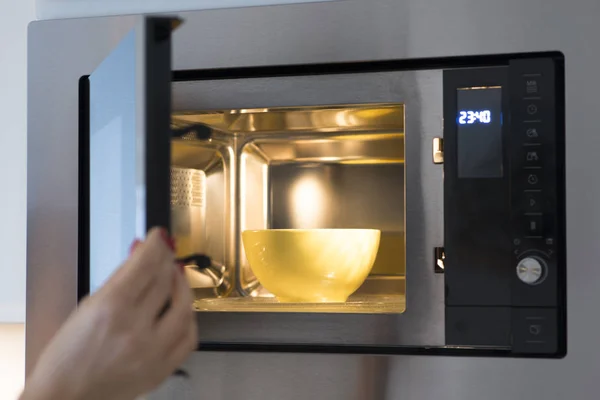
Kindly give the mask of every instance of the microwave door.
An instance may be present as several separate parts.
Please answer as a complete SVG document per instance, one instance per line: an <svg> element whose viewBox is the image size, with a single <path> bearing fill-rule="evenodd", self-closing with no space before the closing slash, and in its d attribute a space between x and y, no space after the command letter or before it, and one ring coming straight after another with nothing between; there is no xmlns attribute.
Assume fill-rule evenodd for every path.
<svg viewBox="0 0 600 400"><path fill-rule="evenodd" d="M142 18L134 30L128 33L117 46L88 77L82 78L80 84L81 111L80 136L80 194L81 226L79 296L95 291L127 256L130 245L134 239L144 237L148 229L155 226L170 227L170 206L169 189L171 89L171 30L179 24L179 20L168 18Z"/></svg>

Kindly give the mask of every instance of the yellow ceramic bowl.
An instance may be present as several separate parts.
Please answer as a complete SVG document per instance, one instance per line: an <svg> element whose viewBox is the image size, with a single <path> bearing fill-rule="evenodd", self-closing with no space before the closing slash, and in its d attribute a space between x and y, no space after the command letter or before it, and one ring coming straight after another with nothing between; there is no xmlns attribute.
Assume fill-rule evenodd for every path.
<svg viewBox="0 0 600 400"><path fill-rule="evenodd" d="M345 302L350 295L358 289L369 275L377 254L380 238L380 231L369 229L331 229L281 230L266 230L244 231L242 236L245 252L251 268L262 285L282 302Z"/></svg>

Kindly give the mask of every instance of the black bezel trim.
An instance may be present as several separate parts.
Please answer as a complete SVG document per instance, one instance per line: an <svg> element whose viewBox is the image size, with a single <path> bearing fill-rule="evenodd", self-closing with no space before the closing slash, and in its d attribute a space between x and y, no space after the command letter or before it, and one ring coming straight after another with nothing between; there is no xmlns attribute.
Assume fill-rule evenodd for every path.
<svg viewBox="0 0 600 400"><path fill-rule="evenodd" d="M171 223L170 196L170 183L171 129L171 31L175 18L159 18L153 17L144 19L146 36L144 54L144 60L145 114L145 169L146 231L154 227L162 227L170 230Z"/></svg>
<svg viewBox="0 0 600 400"><path fill-rule="evenodd" d="M513 353L508 349L479 348L435 347L370 346L358 345L294 344L272 344L217 342L200 342L196 350L213 352L230 351L234 352L287 353L316 354L370 355L408 355L464 357L501 358L542 359L562 359L567 353L545 354L525 354Z"/></svg>
<svg viewBox="0 0 600 400"><path fill-rule="evenodd" d="M89 158L90 129L89 96L89 75L84 75L79 80L79 122L78 120L79 129L78 152L79 152L78 167L78 252L77 256L78 260L77 277L77 302L81 301L90 292L90 277L89 262L90 250L89 246L90 232L90 209L89 211L90 198L89 171L90 173Z"/></svg>
<svg viewBox="0 0 600 400"><path fill-rule="evenodd" d="M565 64L564 55L560 53L561 58L555 58L555 88L557 95L555 98L556 120L556 158L555 162L557 174L556 179L557 207L557 225L558 247L557 261L558 265L557 272L558 283L557 288L557 306L558 327L563 330L563 335L559 335L558 346L558 352L562 357L566 356L567 350L568 334L567 311L567 243L566 232L567 228L566 211L566 149L565 80Z"/></svg>
<svg viewBox="0 0 600 400"><path fill-rule="evenodd" d="M179 70L173 71L173 82L216 80L226 80L291 76L309 76L396 71L467 68L508 65L509 61L514 59L537 58L551 58L564 61L564 55L558 51L548 51L549 52L514 53L466 56L461 56L426 58L381 60L377 61L353 61L345 62L264 66L239 67L192 70Z"/></svg>

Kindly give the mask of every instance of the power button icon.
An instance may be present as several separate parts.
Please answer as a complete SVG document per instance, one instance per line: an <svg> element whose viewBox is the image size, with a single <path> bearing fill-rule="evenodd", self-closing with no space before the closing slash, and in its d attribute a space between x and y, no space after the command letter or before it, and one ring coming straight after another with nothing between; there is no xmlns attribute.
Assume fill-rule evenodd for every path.
<svg viewBox="0 0 600 400"><path fill-rule="evenodd" d="M561 326L558 322L558 317L556 309L524 308L520 308L512 312L513 329L513 335L512 350L518 353L524 353L549 354L558 352L559 338L563 335Z"/></svg>
<svg viewBox="0 0 600 400"><path fill-rule="evenodd" d="M542 332L542 326L537 324L534 324L529 326L529 333L534 336L537 336L541 334Z"/></svg>
<svg viewBox="0 0 600 400"><path fill-rule="evenodd" d="M536 185L539 183L539 179L537 175L535 174L529 174L527 178L527 183L530 185Z"/></svg>
<svg viewBox="0 0 600 400"><path fill-rule="evenodd" d="M538 110L538 107L534 104L529 104L527 107L527 112L529 115L533 115L537 114Z"/></svg>

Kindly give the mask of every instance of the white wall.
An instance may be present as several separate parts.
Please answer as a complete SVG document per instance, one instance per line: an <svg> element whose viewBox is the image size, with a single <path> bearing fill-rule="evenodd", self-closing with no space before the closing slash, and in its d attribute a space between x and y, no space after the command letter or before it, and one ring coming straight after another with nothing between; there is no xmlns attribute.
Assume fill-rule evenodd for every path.
<svg viewBox="0 0 600 400"><path fill-rule="evenodd" d="M0 14L3 18L0 27L0 241L0 322L24 322L25 316L26 194L26 35L28 22L35 18L35 0L0 0Z"/></svg>
<svg viewBox="0 0 600 400"><path fill-rule="evenodd" d="M0 14L2 18L0 25L0 399L16 399L24 382L24 332L25 308L26 202L26 41L27 23L35 18L35 0L0 0ZM18 324L4 324L7 322L21 322Z"/></svg>

